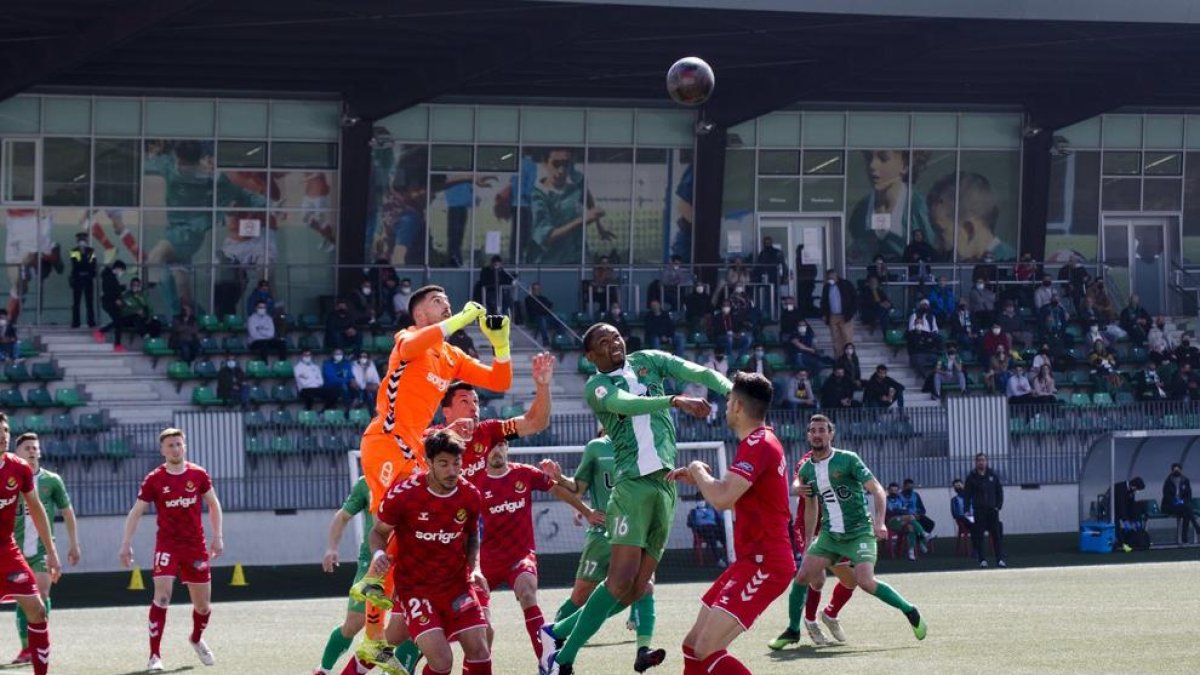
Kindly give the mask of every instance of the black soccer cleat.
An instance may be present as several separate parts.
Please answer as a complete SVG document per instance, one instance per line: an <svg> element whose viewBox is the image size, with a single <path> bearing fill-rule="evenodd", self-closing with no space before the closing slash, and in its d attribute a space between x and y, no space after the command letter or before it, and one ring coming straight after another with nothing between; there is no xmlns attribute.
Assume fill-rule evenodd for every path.
<svg viewBox="0 0 1200 675"><path fill-rule="evenodd" d="M573 663L559 663L558 666L558 675L573 675Z"/></svg>
<svg viewBox="0 0 1200 675"><path fill-rule="evenodd" d="M638 673L643 673L647 670L663 663L667 652L663 649L652 649L648 647L638 647L637 654L634 665L634 670ZM560 667L560 675L562 672Z"/></svg>

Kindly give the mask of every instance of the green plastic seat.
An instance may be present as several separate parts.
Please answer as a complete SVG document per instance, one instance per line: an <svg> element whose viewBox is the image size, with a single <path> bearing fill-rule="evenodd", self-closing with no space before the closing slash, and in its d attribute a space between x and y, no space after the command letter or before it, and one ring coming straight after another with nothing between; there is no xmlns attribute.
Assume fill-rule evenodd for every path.
<svg viewBox="0 0 1200 675"><path fill-rule="evenodd" d="M28 406L39 408L49 408L55 405L54 400L49 391L43 387L39 387L28 391L26 398L26 402Z"/></svg>
<svg viewBox="0 0 1200 675"><path fill-rule="evenodd" d="M218 374L218 369L212 361L206 359L195 363L194 372L196 379L207 381L216 378Z"/></svg>
<svg viewBox="0 0 1200 675"><path fill-rule="evenodd" d="M68 408L83 407L86 403L81 392L76 388L71 387L67 388L59 388L55 390L54 400L57 405Z"/></svg>
<svg viewBox="0 0 1200 675"><path fill-rule="evenodd" d="M143 352L149 356L158 357L175 355L175 351L168 346L168 341L164 338L148 338L143 345Z"/></svg>
<svg viewBox="0 0 1200 675"><path fill-rule="evenodd" d="M33 342L29 340L18 340L18 356L23 359L33 358L39 356L40 352Z"/></svg>
<svg viewBox="0 0 1200 675"><path fill-rule="evenodd" d="M346 444L342 437L337 434L322 434L318 440L318 449L323 452L331 454L340 454L346 451Z"/></svg>
<svg viewBox="0 0 1200 675"><path fill-rule="evenodd" d="M270 425L278 427L288 427L294 424L293 416L287 410L277 410L272 412L269 421Z"/></svg>
<svg viewBox="0 0 1200 675"><path fill-rule="evenodd" d="M52 431L57 434L64 435L73 434L77 428L74 418L70 413L62 413L54 416L52 420Z"/></svg>
<svg viewBox="0 0 1200 675"><path fill-rule="evenodd" d="M299 326L301 330L310 331L319 329L323 325L318 316L311 314L302 314L299 319Z"/></svg>
<svg viewBox="0 0 1200 675"><path fill-rule="evenodd" d="M1131 392L1124 391L1120 391L1115 394L1114 400L1117 405L1132 405L1137 401Z"/></svg>
<svg viewBox="0 0 1200 675"><path fill-rule="evenodd" d="M192 403L203 407L223 405L223 401L217 397L215 390L209 386L202 385L197 387L193 390Z"/></svg>
<svg viewBox="0 0 1200 675"><path fill-rule="evenodd" d="M247 376L252 379L265 379L273 377L272 372L265 361L259 360L251 360L246 363L245 371Z"/></svg>
<svg viewBox="0 0 1200 675"><path fill-rule="evenodd" d="M349 421L345 414L339 409L327 409L322 414L322 422L328 426L337 427L348 426Z"/></svg>
<svg viewBox="0 0 1200 675"><path fill-rule="evenodd" d="M94 438L81 438L76 442L74 456L86 459L94 459L100 456L101 452L99 442Z"/></svg>
<svg viewBox="0 0 1200 675"><path fill-rule="evenodd" d="M318 412L310 410L303 410L298 413L297 422L304 427L316 427L321 426L321 419Z"/></svg>
<svg viewBox="0 0 1200 675"><path fill-rule="evenodd" d="M489 405L483 405L480 409L479 415L481 420L497 419L499 416L499 411L493 406Z"/></svg>
<svg viewBox="0 0 1200 675"><path fill-rule="evenodd" d="M243 414L243 424L245 428L252 430L259 429L267 426L267 420L261 412L257 411L251 411Z"/></svg>
<svg viewBox="0 0 1200 675"><path fill-rule="evenodd" d="M1097 406L1113 406L1115 403L1111 395L1106 392L1098 392L1093 395L1092 402Z"/></svg>
<svg viewBox="0 0 1200 675"><path fill-rule="evenodd" d="M186 381L193 378L193 374L191 366L185 361L172 361L168 366L167 373L168 379L179 381Z"/></svg>
<svg viewBox="0 0 1200 675"><path fill-rule="evenodd" d="M8 409L20 408L26 406L26 402L19 388L13 387L0 392L0 407Z"/></svg>
<svg viewBox="0 0 1200 675"><path fill-rule="evenodd" d="M45 415L29 415L25 420L24 427L24 431L40 434L48 434L51 430L51 426L50 421Z"/></svg>
<svg viewBox="0 0 1200 675"><path fill-rule="evenodd" d="M576 345L576 341L572 338L562 333L557 333L552 339L552 349L556 351L569 351L575 349Z"/></svg>
<svg viewBox="0 0 1200 675"><path fill-rule="evenodd" d="M252 404L259 405L271 403L271 396L267 389L258 385L252 385L249 391L249 399Z"/></svg>
<svg viewBox="0 0 1200 675"><path fill-rule="evenodd" d="M1070 406L1081 407L1091 406L1091 399L1086 393L1076 392L1071 395L1070 402Z"/></svg>
<svg viewBox="0 0 1200 675"><path fill-rule="evenodd" d="M33 379L24 363L10 363L4 366L4 376L7 381L16 383L29 381Z"/></svg>
<svg viewBox="0 0 1200 675"><path fill-rule="evenodd" d="M85 413L79 418L78 429L84 433L99 433L107 430L108 426L104 419L103 415L99 413Z"/></svg>
<svg viewBox="0 0 1200 675"><path fill-rule="evenodd" d="M109 439L104 442L101 453L104 457L112 459L125 459L132 458L134 454L130 445L125 438L118 437Z"/></svg>
<svg viewBox="0 0 1200 675"><path fill-rule="evenodd" d="M271 377L278 379L285 379L290 380L294 379L294 370L293 365L290 361L284 360L280 360L271 366Z"/></svg>
<svg viewBox="0 0 1200 675"><path fill-rule="evenodd" d="M204 336L201 340L201 344L200 349L202 353L209 355L216 355L222 353L221 343L216 337L210 336Z"/></svg>
<svg viewBox="0 0 1200 675"><path fill-rule="evenodd" d="M226 353L235 354L247 354L249 350L244 339L239 336L227 336L222 342L222 348Z"/></svg>
<svg viewBox="0 0 1200 675"><path fill-rule="evenodd" d="M1027 421L1024 417L1017 416L1015 417L1010 417L1009 422L1009 434L1021 434L1028 433L1029 429Z"/></svg>
<svg viewBox="0 0 1200 675"><path fill-rule="evenodd" d="M294 446L292 441L285 435L278 434L272 437L270 448L271 452L275 454L288 454L294 451Z"/></svg>
<svg viewBox="0 0 1200 675"><path fill-rule="evenodd" d="M201 314L197 320L197 324L200 330L204 332L219 332L225 330L225 328L221 321L217 316L209 314Z"/></svg>
<svg viewBox="0 0 1200 675"><path fill-rule="evenodd" d="M894 348L899 348L906 347L907 343L904 332L899 329L889 329L885 335L885 344Z"/></svg>
<svg viewBox="0 0 1200 675"><path fill-rule="evenodd" d="M351 426L358 428L364 428L370 423L371 417L370 410L364 406L359 408L353 408L350 412L348 421Z"/></svg>
<svg viewBox="0 0 1200 675"><path fill-rule="evenodd" d="M500 414L500 418L505 419L509 419L521 416L526 412L523 404L518 403L518 404L509 405L501 409Z"/></svg>
<svg viewBox="0 0 1200 675"><path fill-rule="evenodd" d="M275 402L283 404L293 403L299 400L298 394L290 384L277 384L272 388L271 397Z"/></svg>
<svg viewBox="0 0 1200 675"><path fill-rule="evenodd" d="M264 454L269 450L260 436L255 435L251 435L244 438L244 446L246 453L250 455L259 455Z"/></svg>
<svg viewBox="0 0 1200 675"><path fill-rule="evenodd" d="M389 333L376 336L372 342L372 349L375 353L386 354L391 352L395 345L395 339L394 335Z"/></svg>
<svg viewBox="0 0 1200 675"><path fill-rule="evenodd" d="M226 314L223 321L226 330L232 332L245 332L246 328L246 320L239 315L233 314Z"/></svg>

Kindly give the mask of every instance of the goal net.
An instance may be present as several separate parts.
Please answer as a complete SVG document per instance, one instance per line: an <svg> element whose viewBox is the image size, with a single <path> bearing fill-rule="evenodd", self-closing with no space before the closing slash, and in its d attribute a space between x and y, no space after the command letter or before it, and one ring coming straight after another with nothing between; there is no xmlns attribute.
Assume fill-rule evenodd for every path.
<svg viewBox="0 0 1200 675"><path fill-rule="evenodd" d="M697 488L680 484L678 504L670 537L658 573L659 581L683 581L709 578L716 575L722 564L735 560L732 532L732 512L718 512L715 527L704 525L703 513L688 517L704 503ZM570 506L545 493L536 493L533 498L533 514L540 575L544 585L571 583L588 528ZM573 476L580 463L584 449L582 445L513 447L509 451L510 461L534 465L544 458L558 461L566 476ZM702 461L712 468L718 477L724 476L727 466L726 448L722 441L678 443L677 463L681 467L694 460ZM360 453L356 450L347 454L352 485L361 474ZM359 544L364 536L363 519L355 518L355 530Z"/></svg>

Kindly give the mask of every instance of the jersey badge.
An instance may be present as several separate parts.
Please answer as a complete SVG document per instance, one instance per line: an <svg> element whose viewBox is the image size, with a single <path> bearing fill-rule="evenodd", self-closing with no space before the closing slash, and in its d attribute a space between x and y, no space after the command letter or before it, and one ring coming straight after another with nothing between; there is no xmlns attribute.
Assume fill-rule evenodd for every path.
<svg viewBox="0 0 1200 675"><path fill-rule="evenodd" d="M644 368L640 368L637 372L639 378L644 377L648 375L648 369L643 367Z"/></svg>
<svg viewBox="0 0 1200 675"><path fill-rule="evenodd" d="M13 477L10 476L7 481L6 487L11 490L16 489L18 486L17 480Z"/></svg>
<svg viewBox="0 0 1200 675"><path fill-rule="evenodd" d="M607 389L603 386L598 386L594 391L595 395L598 400L604 399L607 395Z"/></svg>
<svg viewBox="0 0 1200 675"><path fill-rule="evenodd" d="M526 484L523 481L517 480L514 485L514 491L519 494L524 493L527 488Z"/></svg>
<svg viewBox="0 0 1200 675"><path fill-rule="evenodd" d="M189 480L187 482L185 486L185 490L189 492L192 492L196 490L196 488L193 482Z"/></svg>
<svg viewBox="0 0 1200 675"><path fill-rule="evenodd" d="M467 510L464 508L460 508L455 514L454 518L455 522L461 524L466 522L467 518Z"/></svg>

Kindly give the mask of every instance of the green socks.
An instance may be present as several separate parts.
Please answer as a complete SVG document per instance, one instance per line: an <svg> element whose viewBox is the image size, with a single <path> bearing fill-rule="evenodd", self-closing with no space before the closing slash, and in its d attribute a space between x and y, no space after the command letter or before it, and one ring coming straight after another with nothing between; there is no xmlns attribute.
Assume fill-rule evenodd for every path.
<svg viewBox="0 0 1200 675"><path fill-rule="evenodd" d="M632 605L632 610L635 614L637 642L637 647L650 647L654 632L656 617L654 597L652 593L648 593Z"/></svg>
<svg viewBox="0 0 1200 675"><path fill-rule="evenodd" d="M559 622L576 612L580 608L572 600L569 596L563 603L557 611L554 620L555 623Z"/></svg>
<svg viewBox="0 0 1200 675"><path fill-rule="evenodd" d="M394 648L393 653L395 657L404 667L410 673L415 673L416 664L422 656L419 649L413 640L408 640Z"/></svg>
<svg viewBox="0 0 1200 675"><path fill-rule="evenodd" d="M349 647L353 641L353 636L349 637L345 637L342 633L340 626L334 628L329 637L326 644L321 661L321 665L322 669L329 671L333 669L338 659Z"/></svg>
<svg viewBox="0 0 1200 675"><path fill-rule="evenodd" d="M885 603L905 613L910 612L914 607L907 601L887 583L882 581L876 580L876 589L873 595Z"/></svg>
<svg viewBox="0 0 1200 675"><path fill-rule="evenodd" d="M573 663L579 650L600 628L609 617L623 610L622 606L607 588L605 583L601 583L591 595L583 608L570 617L554 625L553 631L556 636L566 636L566 641L556 660L560 663Z"/></svg>
<svg viewBox="0 0 1200 675"><path fill-rule="evenodd" d="M808 592L808 586L798 581L793 581L788 598L788 630L798 633L800 631Z"/></svg>

